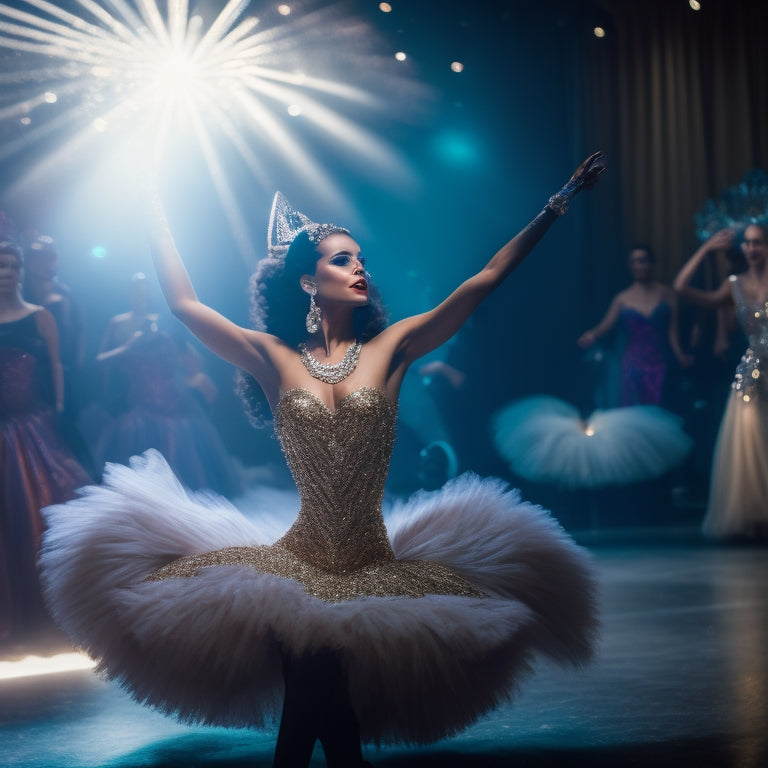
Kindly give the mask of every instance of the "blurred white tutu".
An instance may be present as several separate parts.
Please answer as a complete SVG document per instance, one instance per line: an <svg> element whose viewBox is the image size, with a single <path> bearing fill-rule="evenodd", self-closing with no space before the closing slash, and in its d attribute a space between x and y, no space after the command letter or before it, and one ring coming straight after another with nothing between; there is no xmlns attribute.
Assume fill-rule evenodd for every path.
<svg viewBox="0 0 768 768"><path fill-rule="evenodd" d="M576 407L555 397L541 395L514 401L499 411L493 418L492 429L494 444L516 475L535 482L556 484L570 488L594 488L612 485L623 485L648 480L662 475L683 461L692 447L692 439L682 430L682 419L658 406L644 405L597 411L584 420Z"/></svg>

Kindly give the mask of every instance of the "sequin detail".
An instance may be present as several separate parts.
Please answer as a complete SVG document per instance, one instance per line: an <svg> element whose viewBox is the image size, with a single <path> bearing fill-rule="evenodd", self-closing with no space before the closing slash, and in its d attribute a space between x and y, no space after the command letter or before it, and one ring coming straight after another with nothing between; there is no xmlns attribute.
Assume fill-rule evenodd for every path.
<svg viewBox="0 0 768 768"><path fill-rule="evenodd" d="M282 539L270 546L235 547L179 558L150 574L148 581L197 576L202 568L214 566L245 566L299 582L307 593L330 603L370 596L397 596L420 597L430 594L482 597L484 593L445 565L427 561L396 561L386 533L381 506L395 432L397 408L378 388L364 387L344 397L332 412L314 394L302 389L289 390L281 399L275 415L275 427L300 495L301 505L296 521Z"/></svg>
<svg viewBox="0 0 768 768"><path fill-rule="evenodd" d="M748 340L749 346L736 369L731 388L747 402L757 395L764 397L768 396L768 386L765 382L762 361L768 359L768 301L747 302L744 298L738 276L732 275L729 279L731 280L736 307L737 318Z"/></svg>

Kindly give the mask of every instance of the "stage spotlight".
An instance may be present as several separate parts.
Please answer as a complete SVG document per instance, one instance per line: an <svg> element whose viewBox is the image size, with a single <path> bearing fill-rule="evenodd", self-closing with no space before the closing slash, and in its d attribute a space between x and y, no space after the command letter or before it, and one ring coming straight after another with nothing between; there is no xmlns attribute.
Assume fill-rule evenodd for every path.
<svg viewBox="0 0 768 768"><path fill-rule="evenodd" d="M597 26L593 29L593 33L595 37L600 38L604 38L606 35L605 29L599 26Z"/></svg>
<svg viewBox="0 0 768 768"><path fill-rule="evenodd" d="M696 0L689 0L689 6L695 11L699 11L701 8L701 3Z"/></svg>
<svg viewBox="0 0 768 768"><path fill-rule="evenodd" d="M96 662L81 653L65 653L50 657L28 656L20 660L14 661L0 661L0 679L4 680L23 677L28 677L90 669L96 666Z"/></svg>
<svg viewBox="0 0 768 768"><path fill-rule="evenodd" d="M44 95L44 101L47 103L52 104L57 102L58 98L56 94L52 92L46 92Z"/></svg>
<svg viewBox="0 0 768 768"><path fill-rule="evenodd" d="M445 130L434 139L434 148L440 158L451 165L463 167L473 167L480 161L481 152L477 142L471 135L459 130Z"/></svg>
<svg viewBox="0 0 768 768"><path fill-rule="evenodd" d="M463 71L464 67L463 63L458 61L453 61L450 66L452 71L458 73Z"/></svg>
<svg viewBox="0 0 768 768"><path fill-rule="evenodd" d="M182 153L194 152L185 166L205 165L244 257L257 260L238 197L229 186L227 166L231 155L263 185L272 186L261 159L268 156L300 170L307 184L326 193L332 184L324 155L316 156L286 129L286 121L296 117L296 104L308 129L330 136L346 157L351 149L392 177L412 174L386 137L357 118L359 109L379 110L380 100L365 84L380 82L383 66L400 103L405 104L408 93L422 93L423 86L410 78L408 68L380 62L378 35L370 24L350 15L341 2L312 14L311 24L301 19L303 7L281 0L267 6L276 28L264 29L263 19L248 15L249 0L229 0L221 3L157 0L55 3L42 0L9 3L0 1L0 54L18 59L19 67L1 73L3 100L0 110L15 123L14 129L23 137L0 135L0 155L7 158L19 148L41 147L36 167L21 172L20 186L37 181L36 168L69 167L74 156L97 144L118 194L131 194L123 188L134 181L136 164L148 159L160 175L173 173L171 166ZM55 110L44 108L60 94ZM339 188L333 189L337 203L344 198ZM38 10L18 11L22 3ZM312 65L312 74L295 73ZM344 56L338 56L337 46L344 46ZM30 83L39 83L31 97ZM55 128L57 141L48 138ZM64 126L68 135L58 136Z"/></svg>
<svg viewBox="0 0 768 768"><path fill-rule="evenodd" d="M296 104L292 104L287 107L287 111L290 116L296 117L302 114L302 109L300 105Z"/></svg>
<svg viewBox="0 0 768 768"><path fill-rule="evenodd" d="M396 60L401 61L405 61L407 57L406 53L402 52L403 51L399 51L395 53L395 56Z"/></svg>
<svg viewBox="0 0 768 768"><path fill-rule="evenodd" d="M23 125L27 126L31 124L31 118L27 116L20 118L20 123Z"/></svg>
<svg viewBox="0 0 768 768"><path fill-rule="evenodd" d="M383 2L382 1L379 5L379 9L384 13L388 13L392 11L392 7L389 3Z"/></svg>
<svg viewBox="0 0 768 768"><path fill-rule="evenodd" d="M91 250L91 256L96 259L102 259L106 258L107 254L107 250L104 246L96 245Z"/></svg>

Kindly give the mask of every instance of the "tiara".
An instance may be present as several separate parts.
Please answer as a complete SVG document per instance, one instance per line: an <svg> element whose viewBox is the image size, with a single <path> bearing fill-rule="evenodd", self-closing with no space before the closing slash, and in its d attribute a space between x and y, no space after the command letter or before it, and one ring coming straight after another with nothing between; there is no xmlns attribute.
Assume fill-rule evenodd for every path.
<svg viewBox="0 0 768 768"><path fill-rule="evenodd" d="M331 234L336 233L350 234L348 229L332 224L314 222L305 215L292 207L282 193L277 191L273 200L269 219L267 245L270 256L277 257L284 257L296 236L303 231L307 233L310 241L315 245Z"/></svg>

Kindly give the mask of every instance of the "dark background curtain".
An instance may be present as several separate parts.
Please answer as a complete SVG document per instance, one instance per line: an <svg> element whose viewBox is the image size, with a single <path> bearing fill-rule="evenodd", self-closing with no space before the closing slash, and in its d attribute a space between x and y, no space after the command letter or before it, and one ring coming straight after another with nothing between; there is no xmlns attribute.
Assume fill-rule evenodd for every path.
<svg viewBox="0 0 768 768"><path fill-rule="evenodd" d="M695 247L694 215L709 198L717 198L726 187L739 183L747 171L754 168L768 169L768 6L763 0L702 0L702 9L695 13L684 0L598 0L605 14L601 22L608 30L602 46L590 45L590 55L582 57L583 132L592 145L606 148L617 193L614 211L600 211L601 221L592 222L623 255L633 242L648 242L657 250L659 278L668 282ZM586 268L604 279L596 281L597 293L610 292L627 279L623 257L608 266L594 263ZM606 213L618 226L605 223Z"/></svg>

